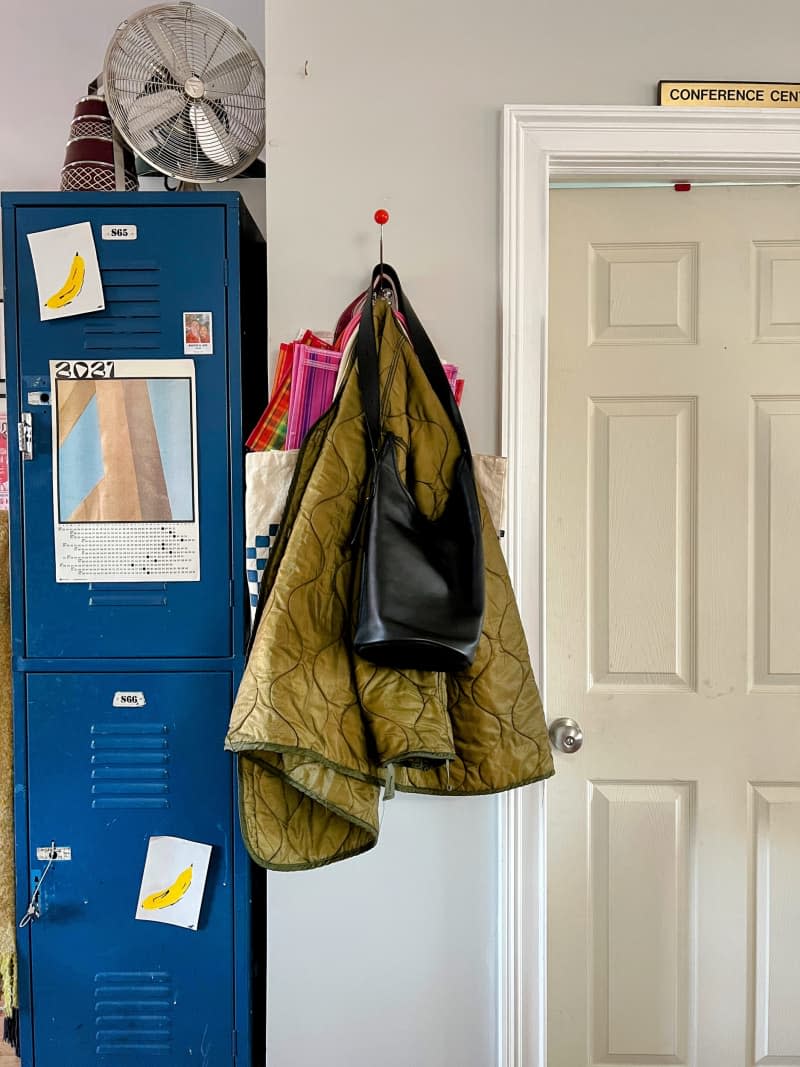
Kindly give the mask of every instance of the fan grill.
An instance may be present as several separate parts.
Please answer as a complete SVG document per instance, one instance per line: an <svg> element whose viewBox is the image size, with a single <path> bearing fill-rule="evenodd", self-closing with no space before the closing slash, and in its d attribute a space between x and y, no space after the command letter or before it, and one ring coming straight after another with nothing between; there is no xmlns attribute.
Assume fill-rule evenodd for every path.
<svg viewBox="0 0 800 1067"><path fill-rule="evenodd" d="M264 71L258 55L237 28L216 13L189 3L149 6L122 23L109 44L104 66L105 92L110 113L124 140L155 169L181 180L200 183L224 180L244 170L259 154L265 142Z"/></svg>

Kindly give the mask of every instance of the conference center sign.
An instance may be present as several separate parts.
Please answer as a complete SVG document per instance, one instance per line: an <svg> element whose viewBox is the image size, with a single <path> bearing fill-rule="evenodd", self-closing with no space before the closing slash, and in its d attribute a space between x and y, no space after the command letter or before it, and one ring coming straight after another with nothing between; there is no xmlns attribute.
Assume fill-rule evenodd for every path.
<svg viewBox="0 0 800 1067"><path fill-rule="evenodd" d="M800 83L717 82L662 81L658 85L658 103L663 106L686 107L790 108L800 108Z"/></svg>

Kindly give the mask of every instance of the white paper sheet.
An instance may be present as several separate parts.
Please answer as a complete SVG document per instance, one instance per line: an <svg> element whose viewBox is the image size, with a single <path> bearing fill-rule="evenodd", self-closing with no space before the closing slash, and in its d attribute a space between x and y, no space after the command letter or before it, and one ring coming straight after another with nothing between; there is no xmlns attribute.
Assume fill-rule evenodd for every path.
<svg viewBox="0 0 800 1067"><path fill-rule="evenodd" d="M150 837L139 894L135 919L163 923L197 931L210 859L212 846L172 836Z"/></svg>
<svg viewBox="0 0 800 1067"><path fill-rule="evenodd" d="M28 234L39 298L40 319L44 321L104 310L105 305L100 272L91 224L84 222L63 227Z"/></svg>
<svg viewBox="0 0 800 1067"><path fill-rule="evenodd" d="M195 365L189 360L124 360L54 360L50 362L53 415L53 499L56 582L128 582L199 581L200 573Z"/></svg>

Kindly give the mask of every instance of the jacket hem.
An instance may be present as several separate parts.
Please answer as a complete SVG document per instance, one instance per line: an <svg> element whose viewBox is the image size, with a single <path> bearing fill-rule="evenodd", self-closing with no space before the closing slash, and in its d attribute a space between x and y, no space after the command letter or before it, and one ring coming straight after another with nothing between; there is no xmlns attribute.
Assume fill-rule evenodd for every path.
<svg viewBox="0 0 800 1067"><path fill-rule="evenodd" d="M412 793L428 795L462 797L494 795L509 791L539 782L545 781L554 776L556 770L552 769L548 773L538 774L523 780L494 788L479 789L437 788L429 788L413 786L404 783L396 782L396 792Z"/></svg>

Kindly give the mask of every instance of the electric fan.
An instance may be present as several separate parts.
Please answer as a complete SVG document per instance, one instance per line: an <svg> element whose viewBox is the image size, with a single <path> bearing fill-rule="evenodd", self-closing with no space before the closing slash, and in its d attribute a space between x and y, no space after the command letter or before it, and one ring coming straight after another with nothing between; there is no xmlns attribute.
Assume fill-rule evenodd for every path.
<svg viewBox="0 0 800 1067"><path fill-rule="evenodd" d="M103 68L104 91L111 117L125 142L154 169L188 184L222 181L244 171L256 158L265 144L264 69L257 53L238 29L219 14L188 2L147 6L121 23L108 45Z"/></svg>

